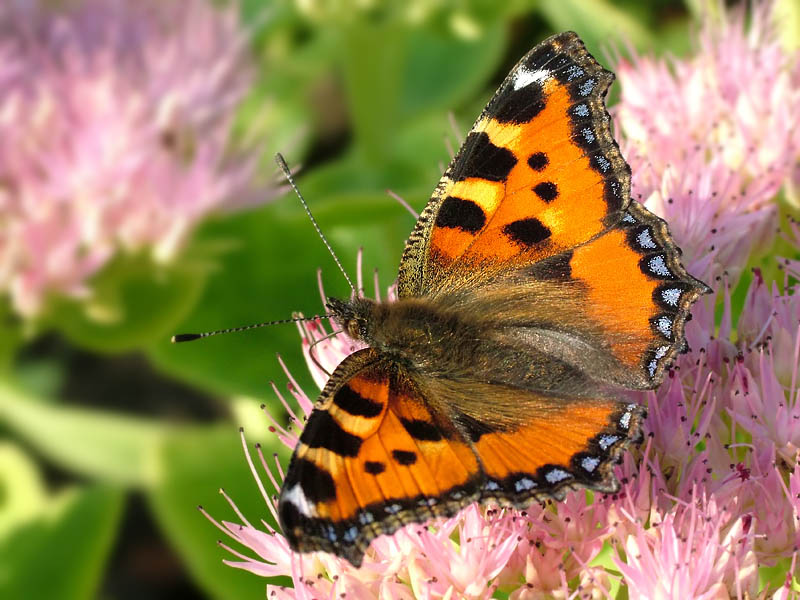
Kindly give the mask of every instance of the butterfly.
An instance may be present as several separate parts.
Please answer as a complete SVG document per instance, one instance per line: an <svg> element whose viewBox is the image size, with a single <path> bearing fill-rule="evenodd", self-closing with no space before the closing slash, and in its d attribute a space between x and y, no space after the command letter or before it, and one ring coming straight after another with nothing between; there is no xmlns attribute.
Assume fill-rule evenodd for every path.
<svg viewBox="0 0 800 600"><path fill-rule="evenodd" d="M619 489L612 467L630 444L641 440L645 408L619 400L619 389L655 389L676 355L685 350L684 325L693 302L710 288L687 273L665 223L630 197L630 171L613 137L604 98L614 76L595 61L576 34L568 31L546 39L521 59L482 112L436 187L406 243L399 268L396 302L378 302L360 297L327 300L328 312L350 337L369 346L348 356L334 371L311 412L288 467L278 502L279 523L291 547L298 552L327 551L360 566L371 541L404 525L452 515L473 501L520 507L550 498L561 499L574 487L610 493Z"/></svg>

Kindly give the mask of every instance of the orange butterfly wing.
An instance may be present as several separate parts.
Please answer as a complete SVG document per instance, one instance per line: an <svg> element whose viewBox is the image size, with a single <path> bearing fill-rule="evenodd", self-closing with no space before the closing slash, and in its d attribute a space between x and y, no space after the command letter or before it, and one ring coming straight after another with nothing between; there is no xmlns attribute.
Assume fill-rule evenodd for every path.
<svg viewBox="0 0 800 600"><path fill-rule="evenodd" d="M562 500L567 490L582 487L605 493L617 492L619 484L613 474L613 467L628 446L641 440L641 423L646 413L642 406L605 399L582 399L578 402L564 403L555 411L544 411L540 414L531 416L523 425L504 430L488 428L480 422L465 423L467 434L480 459L485 479L482 491L482 500L492 500L522 508L528 505L532 498L542 500L552 497ZM530 401L529 393L521 392L521 402ZM542 399L552 406L552 399Z"/></svg>
<svg viewBox="0 0 800 600"><path fill-rule="evenodd" d="M437 516L450 516L465 504L477 499L482 477L476 454L448 419L435 414L404 371L372 349L364 349L350 356L337 368L323 392L303 431L286 475L279 502L279 515L282 528L292 547L299 551L323 550L335 553L358 565L370 541L382 533L390 533L405 524Z"/></svg>
<svg viewBox="0 0 800 600"><path fill-rule="evenodd" d="M359 567L370 541L381 534L390 534L403 525L452 514L475 500L493 500L522 507L533 498L561 497L571 487L582 486L610 493L618 487L610 469L626 446L640 436L641 407L605 400L591 400L567 405L562 411L532 418L524 427L496 428L458 414L455 421L432 407L440 403L437 398L425 398L410 374L372 349L364 349L348 357L335 371L308 420L291 461L280 496L278 511L282 530L295 551L331 551ZM520 389L520 402L543 402Z"/></svg>
<svg viewBox="0 0 800 600"><path fill-rule="evenodd" d="M528 53L514 68L477 121L440 182L406 244L398 280L399 297L440 296L522 275L552 284L562 283L582 318L604 337L602 349L609 352L615 364L594 367L596 377L613 384L642 389L658 386L667 367L684 347L683 326L692 303L710 288L686 273L665 222L630 199L630 170L614 141L603 99L614 76L595 61L576 34L569 32L550 37ZM593 369L589 360L583 367Z"/></svg>
<svg viewBox="0 0 800 600"><path fill-rule="evenodd" d="M514 68L476 122L433 194L406 245L398 279L398 296L418 296L450 290L467 273L480 269L486 275L539 261L590 240L621 219L630 199L630 172L612 136L603 98L614 77L594 60L575 33L567 32L549 38L530 51Z"/></svg>
<svg viewBox="0 0 800 600"><path fill-rule="evenodd" d="M691 306L700 294L709 292L710 288L687 273L680 261L680 252L670 237L666 223L637 203L632 201L620 223L595 239L569 252L562 264L573 281L579 282L586 291L585 316L587 320L601 323L610 341L608 350L631 375L624 383L627 387L651 389L661 383L665 371L677 354L687 349L683 331Z"/></svg>

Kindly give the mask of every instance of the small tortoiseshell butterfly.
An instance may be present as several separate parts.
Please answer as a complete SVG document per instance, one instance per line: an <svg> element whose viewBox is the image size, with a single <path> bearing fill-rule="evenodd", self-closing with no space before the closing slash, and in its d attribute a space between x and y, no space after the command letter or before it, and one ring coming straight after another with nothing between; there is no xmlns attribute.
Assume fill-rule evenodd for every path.
<svg viewBox="0 0 800 600"><path fill-rule="evenodd" d="M613 138L603 99L614 75L595 62L575 33L555 34L531 50L510 73L478 119L435 190L406 243L399 270L396 302L328 299L327 308L349 336L370 346L347 357L332 374L305 426L287 472L279 500L279 521L292 548L301 552L321 550L334 553L359 566L372 539L410 523L453 514L475 500L519 507L548 498L562 499L568 489L582 487L606 493L619 489L612 468L628 445L640 439L644 408L615 399L614 388L651 389L658 386L669 363L686 347L683 332L690 305L709 288L686 272L665 222L630 198L630 170Z"/></svg>

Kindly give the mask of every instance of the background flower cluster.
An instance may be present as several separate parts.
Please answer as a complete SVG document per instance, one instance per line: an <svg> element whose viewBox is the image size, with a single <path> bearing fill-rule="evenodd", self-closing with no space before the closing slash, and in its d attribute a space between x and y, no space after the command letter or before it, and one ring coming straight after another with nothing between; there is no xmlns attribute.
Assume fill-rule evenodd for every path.
<svg viewBox="0 0 800 600"><path fill-rule="evenodd" d="M716 1L515 0L507 3L242 0L16 0L0 5L0 490L0 598L348 597L353 598L791 598L800 594L800 301L796 292L800 273L800 60L800 14L793 0L777 0L724 8ZM359 288L384 298L413 218L385 193L390 188L420 210L464 131L514 62L543 37L565 29L577 30L595 56L618 74L611 101L617 136L634 171L634 197L667 219L690 271L716 290L697 304L686 332L692 351L681 358L660 390L631 398L648 405L647 440L617 468L623 489L612 497L573 492L564 502L515 511L470 507L454 518L375 540L361 571L325 554L294 556L275 527L274 495L303 420L325 376L308 357L308 346L328 333L327 324L312 321L301 327L302 353L291 325L172 346L169 335L319 312L317 266L326 274L325 292L346 297L347 288L297 203L276 178L271 154L285 152L319 221L347 267L359 270ZM350 339L337 335L314 346L328 371L355 348Z"/></svg>

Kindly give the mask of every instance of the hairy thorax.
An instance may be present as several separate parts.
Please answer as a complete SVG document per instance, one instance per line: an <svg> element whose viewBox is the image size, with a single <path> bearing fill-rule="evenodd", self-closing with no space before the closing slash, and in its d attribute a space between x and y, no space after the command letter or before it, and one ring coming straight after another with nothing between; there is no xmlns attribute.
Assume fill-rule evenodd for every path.
<svg viewBox="0 0 800 600"><path fill-rule="evenodd" d="M338 322L350 336L363 341L409 371L442 381L453 380L499 385L539 392L552 396L584 397L602 395L607 387L647 388L649 383L631 377L630 370L623 368L602 345L585 332L591 330L587 320L580 321L585 333L578 335L567 325L549 322L541 316L535 302L528 302L528 320L518 319L514 303L479 303L461 298L440 297L436 299L417 297L382 303L363 298L344 301L329 299L328 306ZM565 303L557 314L564 317L569 307ZM574 319L562 319L568 323Z"/></svg>
<svg viewBox="0 0 800 600"><path fill-rule="evenodd" d="M441 378L490 382L504 382L525 388L524 380L534 374L531 370L531 348L517 342L508 332L486 317L469 313L447 305L420 298L409 298L381 304L364 298L345 302L335 301L328 306L339 316L338 320L351 337L356 337L410 370Z"/></svg>

